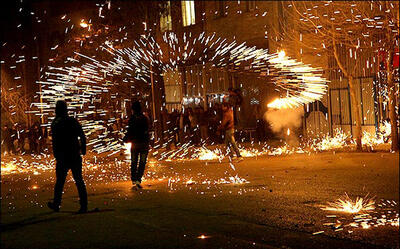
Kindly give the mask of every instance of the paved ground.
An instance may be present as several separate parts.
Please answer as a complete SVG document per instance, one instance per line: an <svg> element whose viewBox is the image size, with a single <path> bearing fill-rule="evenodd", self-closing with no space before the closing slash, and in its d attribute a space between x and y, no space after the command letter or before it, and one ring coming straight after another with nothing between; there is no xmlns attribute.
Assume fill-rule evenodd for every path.
<svg viewBox="0 0 400 249"><path fill-rule="evenodd" d="M2 174L1 191L1 248L238 248L399 248L399 227L387 223L399 216L399 154L381 152L377 153L326 153L308 155L302 154L286 156L265 156L257 158L248 158L241 163L192 161L150 162L144 190L132 190L128 177L128 166L111 158L103 159L108 163L101 163L99 158L87 164L84 172L88 187L90 209L99 208L98 212L80 215L73 213L79 208L76 189L70 179L66 185L61 213L51 213L46 207L46 202L51 198L54 179L52 170L42 170L40 164L47 165L50 159L39 159L35 161L24 156L24 163L40 165L35 169L20 173ZM368 196L374 197L376 209L363 216L321 210L322 206L339 198L346 193L352 198Z"/></svg>

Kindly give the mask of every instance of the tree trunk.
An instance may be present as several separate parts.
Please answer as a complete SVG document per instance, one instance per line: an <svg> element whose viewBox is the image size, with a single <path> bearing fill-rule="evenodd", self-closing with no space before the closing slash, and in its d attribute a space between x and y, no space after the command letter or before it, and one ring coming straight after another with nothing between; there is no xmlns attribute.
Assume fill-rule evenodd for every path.
<svg viewBox="0 0 400 249"><path fill-rule="evenodd" d="M389 115L391 127L391 138L392 142L391 147L392 151L399 151L399 147L398 126L398 115L396 115L396 96L395 91L396 91L394 82L393 77L393 67L392 63L393 57L393 51L388 51L387 62L387 77L388 93L389 101L388 105L389 109Z"/></svg>
<svg viewBox="0 0 400 249"><path fill-rule="evenodd" d="M333 39L332 42L334 55L336 62L346 78L348 78L348 81L350 93L351 105L353 108L355 116L353 120L355 121L350 125L356 124L355 125L354 134L353 138L354 137L356 141L356 147L357 151L362 151L362 135L361 116L360 112L361 106L359 101L357 101L357 95L356 97L355 87L353 83L353 77L346 69L341 62L337 52L336 43L335 39Z"/></svg>
<svg viewBox="0 0 400 249"><path fill-rule="evenodd" d="M362 129L361 116L360 112L361 106L359 102L356 95L355 88L353 80L353 78L350 74L348 77L349 88L350 92L351 104L353 106L354 110L354 116L355 114L354 120L355 126L354 133L354 137L356 141L357 151L361 151L362 149Z"/></svg>

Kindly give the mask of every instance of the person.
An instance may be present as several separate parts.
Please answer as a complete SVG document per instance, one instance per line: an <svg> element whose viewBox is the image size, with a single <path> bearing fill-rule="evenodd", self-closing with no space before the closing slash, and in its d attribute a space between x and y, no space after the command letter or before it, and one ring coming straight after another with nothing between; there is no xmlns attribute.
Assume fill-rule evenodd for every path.
<svg viewBox="0 0 400 249"><path fill-rule="evenodd" d="M181 142L183 144L188 142L189 140L190 142L190 135L191 133L190 128L191 124L189 116L189 109L187 108L183 108L181 113L180 120Z"/></svg>
<svg viewBox="0 0 400 249"><path fill-rule="evenodd" d="M202 143L206 143L206 141L208 138L207 132L208 128L208 111L204 111L204 109L205 108L201 107L199 109L199 120L200 132Z"/></svg>
<svg viewBox="0 0 400 249"><path fill-rule="evenodd" d="M243 160L238 147L234 138L234 124L233 111L229 103L225 102L222 105L223 116L222 121L219 127L218 126L218 131L224 131L224 141L227 147L231 152L233 148L233 150L236 154L239 161Z"/></svg>
<svg viewBox="0 0 400 249"><path fill-rule="evenodd" d="M234 89L231 87L229 87L228 90L229 95L228 96L228 102L233 109L234 123L236 125L238 125L239 121L239 114L238 112L243 101L243 98L240 89Z"/></svg>
<svg viewBox="0 0 400 249"><path fill-rule="evenodd" d="M260 104L259 104L257 105L256 106L255 112L256 120L256 126L257 140L260 142L265 141L266 134L265 129L264 113L263 112Z"/></svg>
<svg viewBox="0 0 400 249"><path fill-rule="evenodd" d="M177 110L175 108L172 113L170 115L169 126L168 131L169 129L170 139L168 140L172 140L169 142L174 145L176 149L177 145L178 147L178 142L179 124L179 114Z"/></svg>
<svg viewBox="0 0 400 249"><path fill-rule="evenodd" d="M25 135L26 129L24 124L19 124L17 128L17 140L18 138L17 145L17 150L19 154L24 154L25 152L25 148L24 150L25 144Z"/></svg>
<svg viewBox="0 0 400 249"><path fill-rule="evenodd" d="M74 180L79 193L80 207L78 213L87 213L87 193L85 184L82 175L82 159L81 154L86 155L86 139L81 125L75 118L68 116L67 105L65 101L59 100L56 104L56 116L51 125L51 129L53 152L56 162L56 181L54 189L54 197L53 202L48 202L48 207L57 212L59 211L61 203L63 189L69 169L71 169Z"/></svg>
<svg viewBox="0 0 400 249"><path fill-rule="evenodd" d="M38 124L36 122L31 128L29 132L29 142L30 152L32 153L39 154L40 150L39 141L41 138L40 129Z"/></svg>
<svg viewBox="0 0 400 249"><path fill-rule="evenodd" d="M12 154L10 153L16 154L16 152L13 141L14 133L13 129L6 124L3 129L3 132L2 137L4 137L4 140L5 150L7 153L8 154Z"/></svg>
<svg viewBox="0 0 400 249"><path fill-rule="evenodd" d="M132 103L132 115L129 120L128 129L126 134L123 140L126 143L131 143L131 178L132 184L138 188L142 188L141 184L147 160L147 154L148 156L150 138L149 133L149 119L142 112L140 102L136 101Z"/></svg>
<svg viewBox="0 0 400 249"><path fill-rule="evenodd" d="M197 146L199 146L201 139L200 128L199 123L200 125L200 107L196 106L189 117L191 122L191 134L192 138L191 139L193 143Z"/></svg>

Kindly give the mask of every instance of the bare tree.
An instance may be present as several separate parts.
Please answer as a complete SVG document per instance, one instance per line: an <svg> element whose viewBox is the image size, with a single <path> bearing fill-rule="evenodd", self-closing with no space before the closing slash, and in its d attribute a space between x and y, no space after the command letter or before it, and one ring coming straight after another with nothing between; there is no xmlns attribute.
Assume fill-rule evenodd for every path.
<svg viewBox="0 0 400 249"><path fill-rule="evenodd" d="M357 146L357 150L362 150L361 104L356 95L356 85L353 79L360 74L360 70L365 66L360 60L361 54L366 51L374 51L383 44L377 42L377 36L382 42L382 34L387 34L384 37L386 49L393 55L394 47L394 38L398 32L393 32L395 19L394 11L398 3L383 1L380 3L373 1L369 2L351 1L292 1L285 4L284 9L285 19L285 25L280 25L281 30L276 30L275 32L279 38L277 42L287 41L292 44L294 48L302 47L300 54L296 53L296 55L307 59L307 52L313 58L317 58L317 61L310 61L310 63L317 63L324 54L327 57L332 55L339 69L342 76L347 79L350 93L351 104L354 111L354 136ZM396 118L392 118L395 114L393 106L391 109L392 134L392 143L396 148L397 140L397 131ZM395 106L395 97L393 79L393 70L388 67L388 84L392 85L389 96ZM292 25L287 25L287 20L294 20ZM381 13L381 18L376 17ZM391 9L390 13L387 12Z"/></svg>

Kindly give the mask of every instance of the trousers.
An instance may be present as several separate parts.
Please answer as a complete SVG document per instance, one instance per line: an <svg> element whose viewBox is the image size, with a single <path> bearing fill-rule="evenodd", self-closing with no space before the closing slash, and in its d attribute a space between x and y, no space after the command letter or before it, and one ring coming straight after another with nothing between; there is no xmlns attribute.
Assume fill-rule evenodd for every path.
<svg viewBox="0 0 400 249"><path fill-rule="evenodd" d="M144 172L147 160L148 150L138 150L135 149L131 150L131 178L132 182L137 181L141 182Z"/></svg>
<svg viewBox="0 0 400 249"><path fill-rule="evenodd" d="M225 136L224 140L227 147L228 148L232 151L233 148L233 150L239 158L241 156L240 153L239 149L236 143L234 136L234 129L229 129L225 131Z"/></svg>
<svg viewBox="0 0 400 249"><path fill-rule="evenodd" d="M85 184L82 175L82 157L69 162L63 161L57 161L56 166L56 183L54 189L54 204L59 206L61 204L62 194L67 174L71 168L73 178L75 182L78 191L80 203L81 207L87 208L87 193Z"/></svg>

